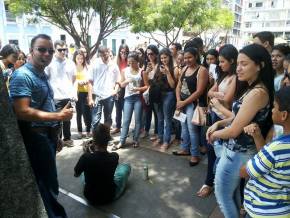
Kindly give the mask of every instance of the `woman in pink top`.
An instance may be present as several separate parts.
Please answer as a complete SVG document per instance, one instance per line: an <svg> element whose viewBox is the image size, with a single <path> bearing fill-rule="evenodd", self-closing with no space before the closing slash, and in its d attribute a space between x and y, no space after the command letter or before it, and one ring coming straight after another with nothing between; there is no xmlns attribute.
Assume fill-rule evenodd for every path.
<svg viewBox="0 0 290 218"><path fill-rule="evenodd" d="M122 125L122 113L124 105L124 99L125 89L123 88L121 88L118 94L115 99L116 116L115 120L116 124L116 127L112 130L111 134L119 133ZM117 64L119 68L120 72L122 72L128 65L128 59L129 49L128 45L124 44L120 45L117 56Z"/></svg>

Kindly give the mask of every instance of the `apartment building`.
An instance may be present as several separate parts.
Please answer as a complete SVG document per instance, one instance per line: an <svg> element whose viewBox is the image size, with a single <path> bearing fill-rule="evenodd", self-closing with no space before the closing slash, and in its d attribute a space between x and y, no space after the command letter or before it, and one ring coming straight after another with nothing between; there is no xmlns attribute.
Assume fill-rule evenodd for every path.
<svg viewBox="0 0 290 218"><path fill-rule="evenodd" d="M243 27L242 27L244 35L244 39L246 40L251 38L253 34L262 31L270 31L274 33L276 37L282 38L290 42L290 0L245 0L245 3L243 17Z"/></svg>
<svg viewBox="0 0 290 218"><path fill-rule="evenodd" d="M242 12L244 0L223 0L223 5L228 8L233 12L234 16L234 25L231 31L228 33L227 38L227 43L231 43L237 46L239 46L241 43L241 37L242 19Z"/></svg>

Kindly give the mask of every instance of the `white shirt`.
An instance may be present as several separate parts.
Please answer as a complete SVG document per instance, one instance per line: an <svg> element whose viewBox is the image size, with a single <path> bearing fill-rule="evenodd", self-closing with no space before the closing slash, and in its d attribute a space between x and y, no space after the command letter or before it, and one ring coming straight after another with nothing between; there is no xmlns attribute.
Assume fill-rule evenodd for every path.
<svg viewBox="0 0 290 218"><path fill-rule="evenodd" d="M101 59L97 59L96 63L91 64L88 75L88 79L93 83L93 91L92 89L93 94L98 95L100 98L105 99L111 96L112 96L113 91L116 83L119 79L120 72L118 67L115 63L111 62L107 64L105 64Z"/></svg>
<svg viewBox="0 0 290 218"><path fill-rule="evenodd" d="M76 71L76 67L73 61L66 59L62 60L54 57L50 65L45 68L45 71L48 77L48 79L52 87L54 94L54 99L59 100L63 99L72 98L76 96L76 91L73 84L75 77Z"/></svg>
<svg viewBox="0 0 290 218"><path fill-rule="evenodd" d="M140 87L142 78L141 71L142 73L141 69L137 74L133 74L131 73L131 69L130 67L126 67L124 71L125 80L128 79L130 79L131 80L127 86L126 85L125 92L125 98L132 95L139 94L141 93L138 91L133 91L134 88Z"/></svg>

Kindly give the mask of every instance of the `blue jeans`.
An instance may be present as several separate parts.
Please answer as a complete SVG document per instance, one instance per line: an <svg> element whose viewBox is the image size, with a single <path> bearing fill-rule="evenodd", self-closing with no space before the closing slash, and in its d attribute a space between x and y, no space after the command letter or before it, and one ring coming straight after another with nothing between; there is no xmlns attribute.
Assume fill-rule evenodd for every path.
<svg viewBox="0 0 290 218"><path fill-rule="evenodd" d="M155 107L157 107L158 128L158 137L160 141L161 142L169 144L171 140L172 122L176 102L175 93L173 92L167 92L163 94L161 103L159 104L155 104Z"/></svg>
<svg viewBox="0 0 290 218"><path fill-rule="evenodd" d="M123 163L118 165L115 171L114 178L114 183L116 184L115 199L115 200L119 198L124 191L129 177L130 176L131 168L130 164Z"/></svg>
<svg viewBox="0 0 290 218"><path fill-rule="evenodd" d="M95 104L95 105L92 109L92 129L93 131L100 122L102 114L102 110L103 110L104 116L104 123L108 125L109 126L111 126L112 122L112 118L111 116L114 104L114 100L112 96L105 99L102 99L98 101L96 99Z"/></svg>
<svg viewBox="0 0 290 218"><path fill-rule="evenodd" d="M240 191L239 187L241 178L240 178L239 174L241 166L245 164L248 160L254 156L255 151L241 152L235 152L228 149L224 147L222 152L221 157L217 165L215 179L215 194L220 208L222 212L226 218L239 218L239 212L241 204L241 198Z"/></svg>
<svg viewBox="0 0 290 218"><path fill-rule="evenodd" d="M23 136L27 152L35 177L42 199L47 212L48 217L67 217L64 209L61 204L57 201L58 191L59 186L58 185L56 163L55 157L56 155L56 151L57 137L51 137L48 132L39 133L31 131L30 130L28 134L27 132Z"/></svg>
<svg viewBox="0 0 290 218"><path fill-rule="evenodd" d="M183 123L181 123L182 131L181 135L182 141L181 145L180 145L182 150L186 151L190 151L191 156L196 157L200 156L199 152L200 134L200 127L193 124L192 123L191 121L193 116L194 110L194 104L189 104L184 107L183 112L184 113L186 114L186 121Z"/></svg>
<svg viewBox="0 0 290 218"><path fill-rule="evenodd" d="M134 110L135 118L135 127L134 134L133 138L134 142L139 142L139 138L142 120L142 105L140 97L140 95L133 95L125 98L124 107L123 121L123 125L121 131L120 142L122 145L125 144L126 139L128 134L129 128L130 125L133 112Z"/></svg>

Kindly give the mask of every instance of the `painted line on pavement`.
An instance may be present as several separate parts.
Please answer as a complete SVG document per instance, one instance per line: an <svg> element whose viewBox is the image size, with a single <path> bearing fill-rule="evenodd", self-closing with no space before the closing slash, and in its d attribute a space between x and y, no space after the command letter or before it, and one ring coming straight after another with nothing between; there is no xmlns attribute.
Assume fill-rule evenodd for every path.
<svg viewBox="0 0 290 218"><path fill-rule="evenodd" d="M90 206L85 199L82 198L68 191L63 189L60 187L59 186L59 191L65 195L71 198L84 205L88 207L90 207ZM109 214L108 217L109 218L121 218L118 216L113 214ZM103 210L102 212L104 212Z"/></svg>

